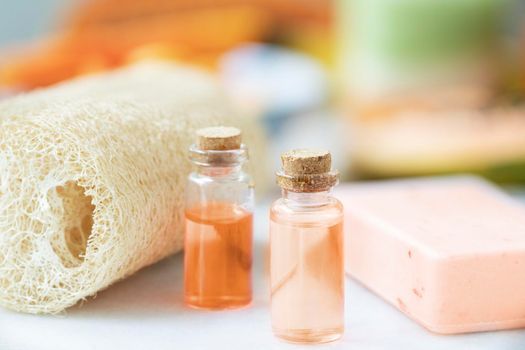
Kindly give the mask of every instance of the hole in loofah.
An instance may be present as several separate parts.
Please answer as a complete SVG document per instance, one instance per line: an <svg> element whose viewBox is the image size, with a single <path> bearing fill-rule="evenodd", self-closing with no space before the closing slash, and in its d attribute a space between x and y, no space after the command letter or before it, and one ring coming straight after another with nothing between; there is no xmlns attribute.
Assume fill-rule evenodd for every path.
<svg viewBox="0 0 525 350"><path fill-rule="evenodd" d="M91 234L93 223L93 214L95 207L91 204L92 198L84 194L84 188L73 182L69 182L62 186L57 187L49 194L49 200L54 212L59 218L61 227L63 231L56 234L51 241L54 251L61 260L65 267L76 267L82 264L84 259L90 234Z"/></svg>

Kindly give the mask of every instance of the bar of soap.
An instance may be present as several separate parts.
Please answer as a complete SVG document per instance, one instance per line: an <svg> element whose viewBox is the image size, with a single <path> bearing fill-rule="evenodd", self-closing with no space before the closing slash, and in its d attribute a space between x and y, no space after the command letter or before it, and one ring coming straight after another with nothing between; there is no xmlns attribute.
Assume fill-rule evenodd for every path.
<svg viewBox="0 0 525 350"><path fill-rule="evenodd" d="M447 334L517 328L525 326L525 207L485 181L474 177L443 177L435 178L378 182L341 186L335 194L345 206L346 272L410 317L433 332Z"/></svg>

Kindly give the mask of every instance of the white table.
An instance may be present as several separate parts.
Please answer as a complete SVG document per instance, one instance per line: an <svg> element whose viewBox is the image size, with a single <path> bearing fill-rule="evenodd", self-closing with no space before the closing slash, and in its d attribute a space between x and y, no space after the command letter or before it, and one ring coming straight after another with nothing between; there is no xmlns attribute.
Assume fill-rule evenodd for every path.
<svg viewBox="0 0 525 350"><path fill-rule="evenodd" d="M21 314L0 310L0 350L121 350L143 349L148 350L199 349L296 349L305 347L284 343L273 336L270 327L266 266L267 238L267 205L259 207L256 219L254 281L254 301L250 308L235 311L213 312L199 311L187 308L182 304L182 253L145 269L127 279L112 286L81 306L75 306L62 316L38 316ZM342 340L335 343L315 346L320 349L366 350L370 349L407 350L415 349L436 350L525 350L525 330L503 331L451 336L441 336L430 333L357 283L349 279L346 283L346 332Z"/></svg>

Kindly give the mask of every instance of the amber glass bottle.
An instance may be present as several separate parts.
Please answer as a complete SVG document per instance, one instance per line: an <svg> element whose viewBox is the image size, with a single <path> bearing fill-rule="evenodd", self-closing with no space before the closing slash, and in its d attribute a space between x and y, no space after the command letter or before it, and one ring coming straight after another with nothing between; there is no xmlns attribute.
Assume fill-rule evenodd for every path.
<svg viewBox="0 0 525 350"><path fill-rule="evenodd" d="M343 243L343 209L341 203L330 195L330 189L337 183L337 172L331 172L331 158L329 152L309 150L295 150L282 155L283 169L276 174L284 196L272 205L270 213L270 252L271 306L272 326L275 335L285 340L302 343L318 343L332 341L340 338L344 330L344 288Z"/></svg>
<svg viewBox="0 0 525 350"><path fill-rule="evenodd" d="M185 266L184 270L185 302L188 306L206 309L222 309L242 307L250 303L252 298L251 273L252 259L253 185L250 178L242 169L242 165L247 159L247 149L241 142L241 131L235 128L225 127L212 127L198 130L197 135L197 143L190 147L190 157L197 170L189 175L187 186L185 220Z"/></svg>

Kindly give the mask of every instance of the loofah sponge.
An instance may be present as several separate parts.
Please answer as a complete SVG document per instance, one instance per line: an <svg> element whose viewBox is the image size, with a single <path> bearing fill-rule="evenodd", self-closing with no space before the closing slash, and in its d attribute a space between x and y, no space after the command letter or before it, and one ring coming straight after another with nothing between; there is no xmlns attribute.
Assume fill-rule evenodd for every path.
<svg viewBox="0 0 525 350"><path fill-rule="evenodd" d="M87 77L0 102L0 305L18 311L33 313L57 313L128 275L179 250L183 244L182 220L184 182L190 167L187 157L187 149L197 128L211 125L226 124L242 127L249 141L255 129L234 118L213 80L204 73L166 63L145 63L104 75Z"/></svg>

